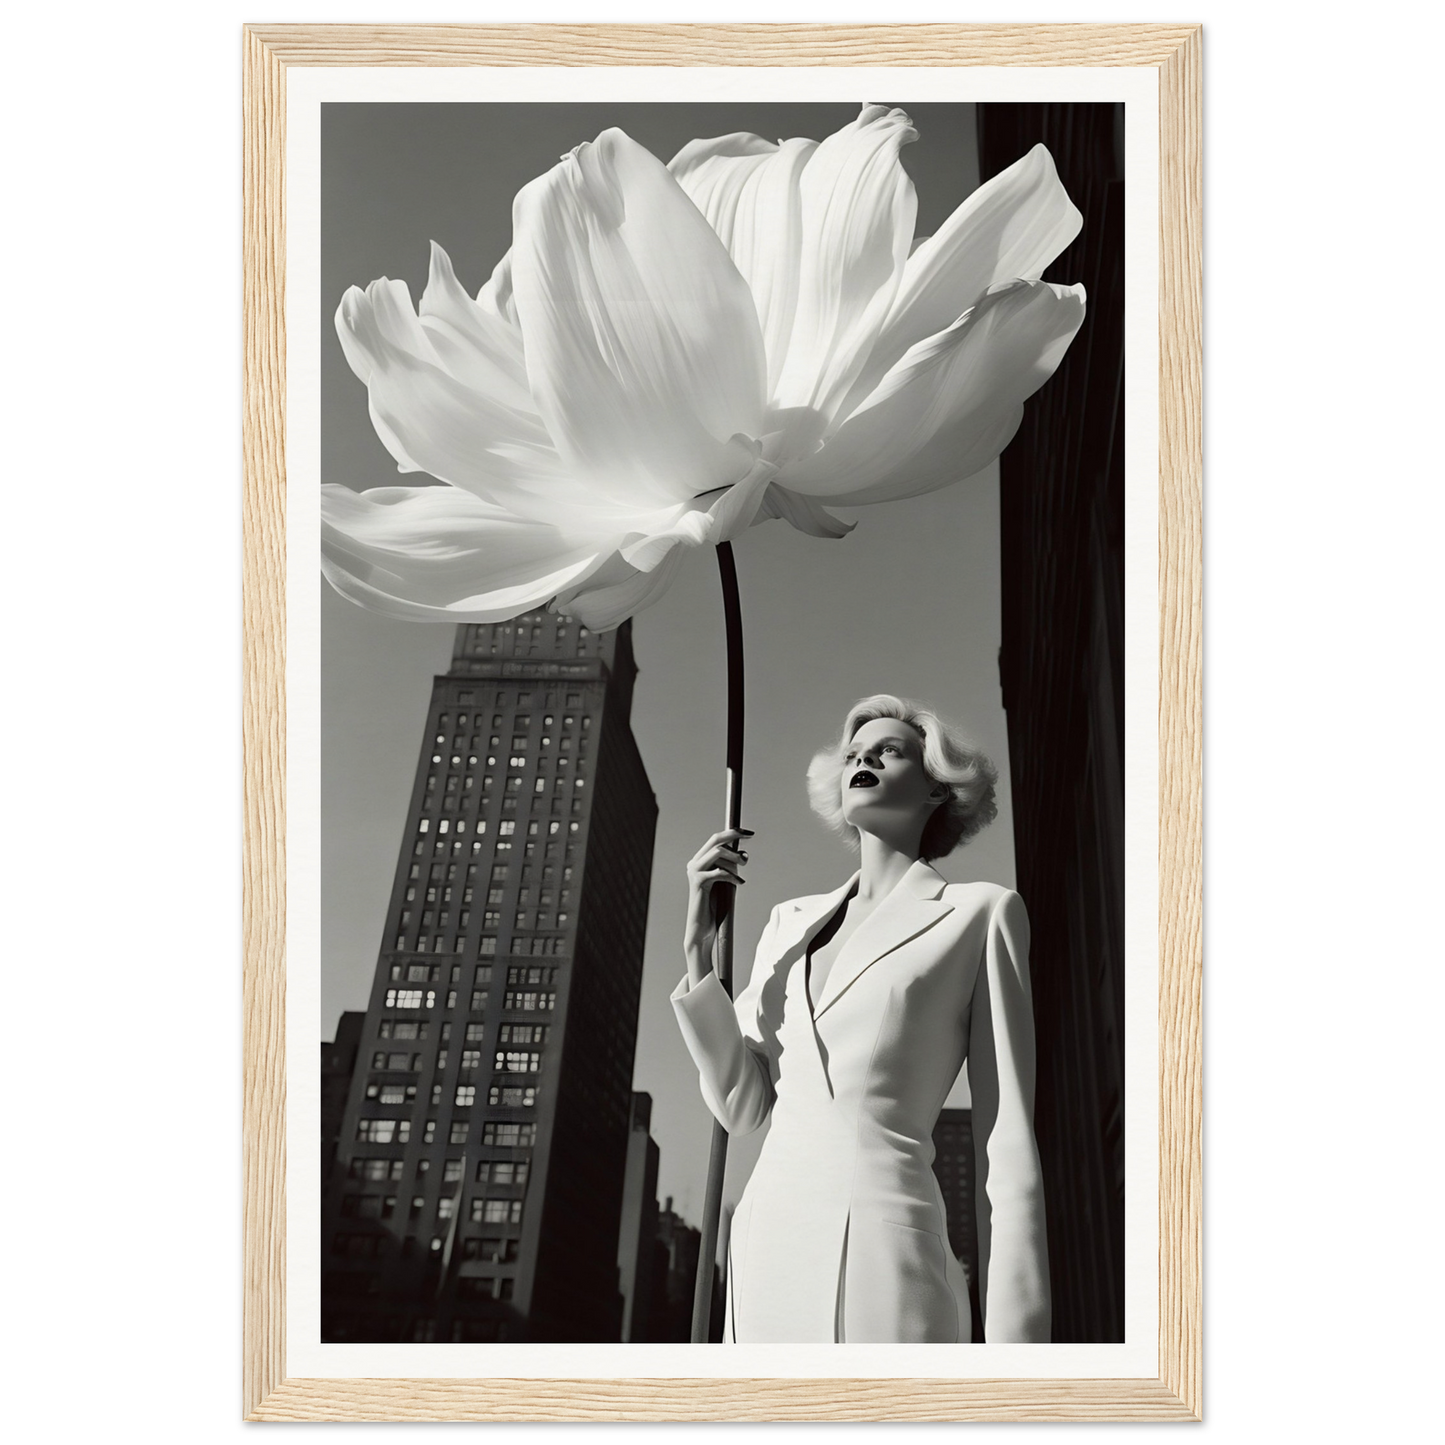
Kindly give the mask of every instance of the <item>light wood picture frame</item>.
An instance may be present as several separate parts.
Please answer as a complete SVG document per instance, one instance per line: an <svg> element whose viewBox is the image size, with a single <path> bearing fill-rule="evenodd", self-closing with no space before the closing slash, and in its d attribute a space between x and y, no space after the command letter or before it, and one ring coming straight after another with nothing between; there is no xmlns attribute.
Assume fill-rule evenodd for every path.
<svg viewBox="0 0 1445 1445"><path fill-rule="evenodd" d="M1196 24L815 26L816 25L248 26L244 31L244 1418L258 1421L342 1420L682 1421L1195 1420L1202 1418L1202 293L1201 29ZM1158 1378L967 1379L831 1378L299 1378L287 1375L286 1294L286 75L292 67L653 66L1150 67L1157 71L1159 115L1159 995L1158 995Z"/></svg>

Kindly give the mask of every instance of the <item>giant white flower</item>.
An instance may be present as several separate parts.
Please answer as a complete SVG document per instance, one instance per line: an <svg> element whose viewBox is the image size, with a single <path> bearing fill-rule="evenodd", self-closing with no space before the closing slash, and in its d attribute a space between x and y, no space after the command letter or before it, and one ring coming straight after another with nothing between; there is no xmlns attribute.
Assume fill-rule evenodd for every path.
<svg viewBox="0 0 1445 1445"><path fill-rule="evenodd" d="M914 242L915 193L897 152L917 135L903 111L867 105L856 120L820 143L740 134L689 143L667 166L616 128L573 151L515 197L513 246L474 301L434 243L428 285L415 310L405 283L384 278L346 292L335 319L347 360L368 388L372 423L402 472L425 472L447 486L322 489L323 571L344 596L392 616L494 622L547 602L598 630L610 628L661 594L687 548L728 541L759 520L781 517L813 536L840 537L852 528L823 505L857 506L921 494L969 476L996 458L1018 428L1024 401L1050 377L1084 318L1084 289L1041 282L1040 274L1076 235L1081 222L1043 145L973 193L931 238Z"/></svg>

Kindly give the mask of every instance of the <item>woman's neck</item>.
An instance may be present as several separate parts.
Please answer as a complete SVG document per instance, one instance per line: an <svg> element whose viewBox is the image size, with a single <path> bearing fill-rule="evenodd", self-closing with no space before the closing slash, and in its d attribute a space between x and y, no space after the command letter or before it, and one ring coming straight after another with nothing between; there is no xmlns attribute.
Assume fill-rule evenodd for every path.
<svg viewBox="0 0 1445 1445"><path fill-rule="evenodd" d="M863 903L876 903L889 894L918 858L918 840L891 840L866 832L860 832L860 874L855 896Z"/></svg>

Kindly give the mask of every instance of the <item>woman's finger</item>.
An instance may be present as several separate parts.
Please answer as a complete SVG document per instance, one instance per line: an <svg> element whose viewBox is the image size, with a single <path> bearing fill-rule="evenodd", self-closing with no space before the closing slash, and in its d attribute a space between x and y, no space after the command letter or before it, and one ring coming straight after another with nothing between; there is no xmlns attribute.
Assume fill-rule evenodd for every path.
<svg viewBox="0 0 1445 1445"><path fill-rule="evenodd" d="M740 873L725 867L720 867L712 869L696 871L690 875L691 882L695 886L711 881L723 880L731 882L741 882L745 881Z"/></svg>
<svg viewBox="0 0 1445 1445"><path fill-rule="evenodd" d="M739 865L747 861L748 855L740 850L729 848L722 845L704 850L689 861L689 868L700 868L714 866L721 862Z"/></svg>

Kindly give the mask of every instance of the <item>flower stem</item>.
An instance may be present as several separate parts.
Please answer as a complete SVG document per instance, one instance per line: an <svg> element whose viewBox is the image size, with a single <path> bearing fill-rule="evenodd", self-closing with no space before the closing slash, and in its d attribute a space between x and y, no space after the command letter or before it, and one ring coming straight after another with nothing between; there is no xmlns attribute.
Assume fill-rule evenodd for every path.
<svg viewBox="0 0 1445 1445"><path fill-rule="evenodd" d="M742 626L739 587L731 544L723 541L716 548L723 598L727 655L727 726L725 828L741 828L744 726L744 680ZM691 1342L709 1342L715 1258L729 1134L719 1121L713 1119L709 1163L694 1291ZM711 891L717 928L713 963L718 980L731 999L734 889L729 885L715 885Z"/></svg>

